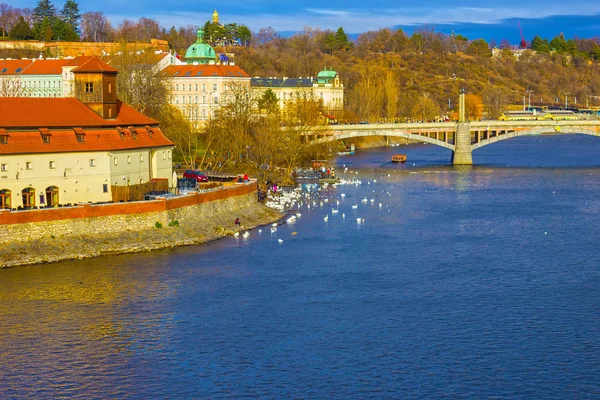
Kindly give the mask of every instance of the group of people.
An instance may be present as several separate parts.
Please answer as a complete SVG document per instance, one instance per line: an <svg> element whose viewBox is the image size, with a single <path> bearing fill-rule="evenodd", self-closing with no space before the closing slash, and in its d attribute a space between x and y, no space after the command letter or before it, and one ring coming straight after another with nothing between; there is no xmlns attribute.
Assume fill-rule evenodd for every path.
<svg viewBox="0 0 600 400"><path fill-rule="evenodd" d="M333 169L329 168L321 167L319 171L320 173L320 178L335 178L335 172Z"/></svg>

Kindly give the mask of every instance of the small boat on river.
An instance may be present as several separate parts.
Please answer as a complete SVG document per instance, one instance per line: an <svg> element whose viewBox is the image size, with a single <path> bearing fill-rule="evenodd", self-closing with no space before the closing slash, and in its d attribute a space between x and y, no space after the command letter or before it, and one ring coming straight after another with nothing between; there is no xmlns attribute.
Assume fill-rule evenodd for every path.
<svg viewBox="0 0 600 400"><path fill-rule="evenodd" d="M406 162L407 158L405 154L396 154L392 156L392 162L395 163L402 163Z"/></svg>

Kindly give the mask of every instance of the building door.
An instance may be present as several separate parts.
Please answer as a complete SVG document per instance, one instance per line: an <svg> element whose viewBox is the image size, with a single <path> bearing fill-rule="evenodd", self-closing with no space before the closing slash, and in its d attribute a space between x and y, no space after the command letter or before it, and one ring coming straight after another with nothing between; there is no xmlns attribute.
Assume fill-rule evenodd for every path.
<svg viewBox="0 0 600 400"><path fill-rule="evenodd" d="M51 186L46 188L46 203L48 207L58 207L59 201L59 191L58 187L54 186Z"/></svg>
<svg viewBox="0 0 600 400"><path fill-rule="evenodd" d="M22 195L23 207L26 208L30 208L35 206L35 189L31 188L26 188L22 190Z"/></svg>
<svg viewBox="0 0 600 400"><path fill-rule="evenodd" d="M11 194L10 190L6 189L2 189L1 191L0 189L0 209L10 209L11 207Z"/></svg>

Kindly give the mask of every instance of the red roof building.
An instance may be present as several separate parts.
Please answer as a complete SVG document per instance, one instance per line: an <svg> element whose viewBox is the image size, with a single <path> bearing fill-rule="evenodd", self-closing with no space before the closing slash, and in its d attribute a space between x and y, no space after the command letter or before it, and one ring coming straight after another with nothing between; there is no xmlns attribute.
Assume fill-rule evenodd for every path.
<svg viewBox="0 0 600 400"><path fill-rule="evenodd" d="M51 207L82 202L103 202L112 200L112 193L116 186L128 186L143 185L155 179L172 180L172 153L173 143L164 136L157 122L116 99L114 83L117 71L100 60L90 59L80 65L75 73L76 92L80 98L34 98L0 97L0 210L25 208Z"/></svg>

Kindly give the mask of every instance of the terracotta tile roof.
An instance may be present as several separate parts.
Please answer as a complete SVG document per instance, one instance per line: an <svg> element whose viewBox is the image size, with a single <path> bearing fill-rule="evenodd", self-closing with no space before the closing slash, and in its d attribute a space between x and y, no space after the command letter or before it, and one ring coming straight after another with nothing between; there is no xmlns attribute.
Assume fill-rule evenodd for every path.
<svg viewBox="0 0 600 400"><path fill-rule="evenodd" d="M0 128L34 128L45 127L49 128L72 127L95 127L141 125L157 125L157 121L143 115L127 105L120 102L117 105L117 117L113 119L104 119L78 100L74 98L34 98L0 97Z"/></svg>
<svg viewBox="0 0 600 400"><path fill-rule="evenodd" d="M63 59L57 60L35 60L21 73L24 75L62 75L62 66L69 60Z"/></svg>
<svg viewBox="0 0 600 400"><path fill-rule="evenodd" d="M184 78L205 77L211 77L215 76L222 77L249 78L251 77L242 69L236 65L172 65L165 68L161 73L163 76L170 77Z"/></svg>
<svg viewBox="0 0 600 400"><path fill-rule="evenodd" d="M76 73L79 72L83 73L94 72L102 72L117 73L118 71L96 56L92 56L86 61L85 61L72 71Z"/></svg>
<svg viewBox="0 0 600 400"><path fill-rule="evenodd" d="M95 129L83 129L84 136L83 143L78 140L75 129L50 130L51 137L48 143L44 143L39 130L21 131L8 132L8 144L0 144L0 155L78 152L97 151L108 151L147 148L173 146L172 142L167 139L158 127L153 127L151 134L144 128L136 128L137 134L133 135L128 128L121 129L125 133L122 137L117 128Z"/></svg>
<svg viewBox="0 0 600 400"><path fill-rule="evenodd" d="M67 61L64 65L67 66L79 66L85 62L90 61L88 60L92 58L92 56L78 56L74 58Z"/></svg>
<svg viewBox="0 0 600 400"><path fill-rule="evenodd" d="M32 60L0 60L0 76L7 75L21 74L26 68L28 66L34 61Z"/></svg>

